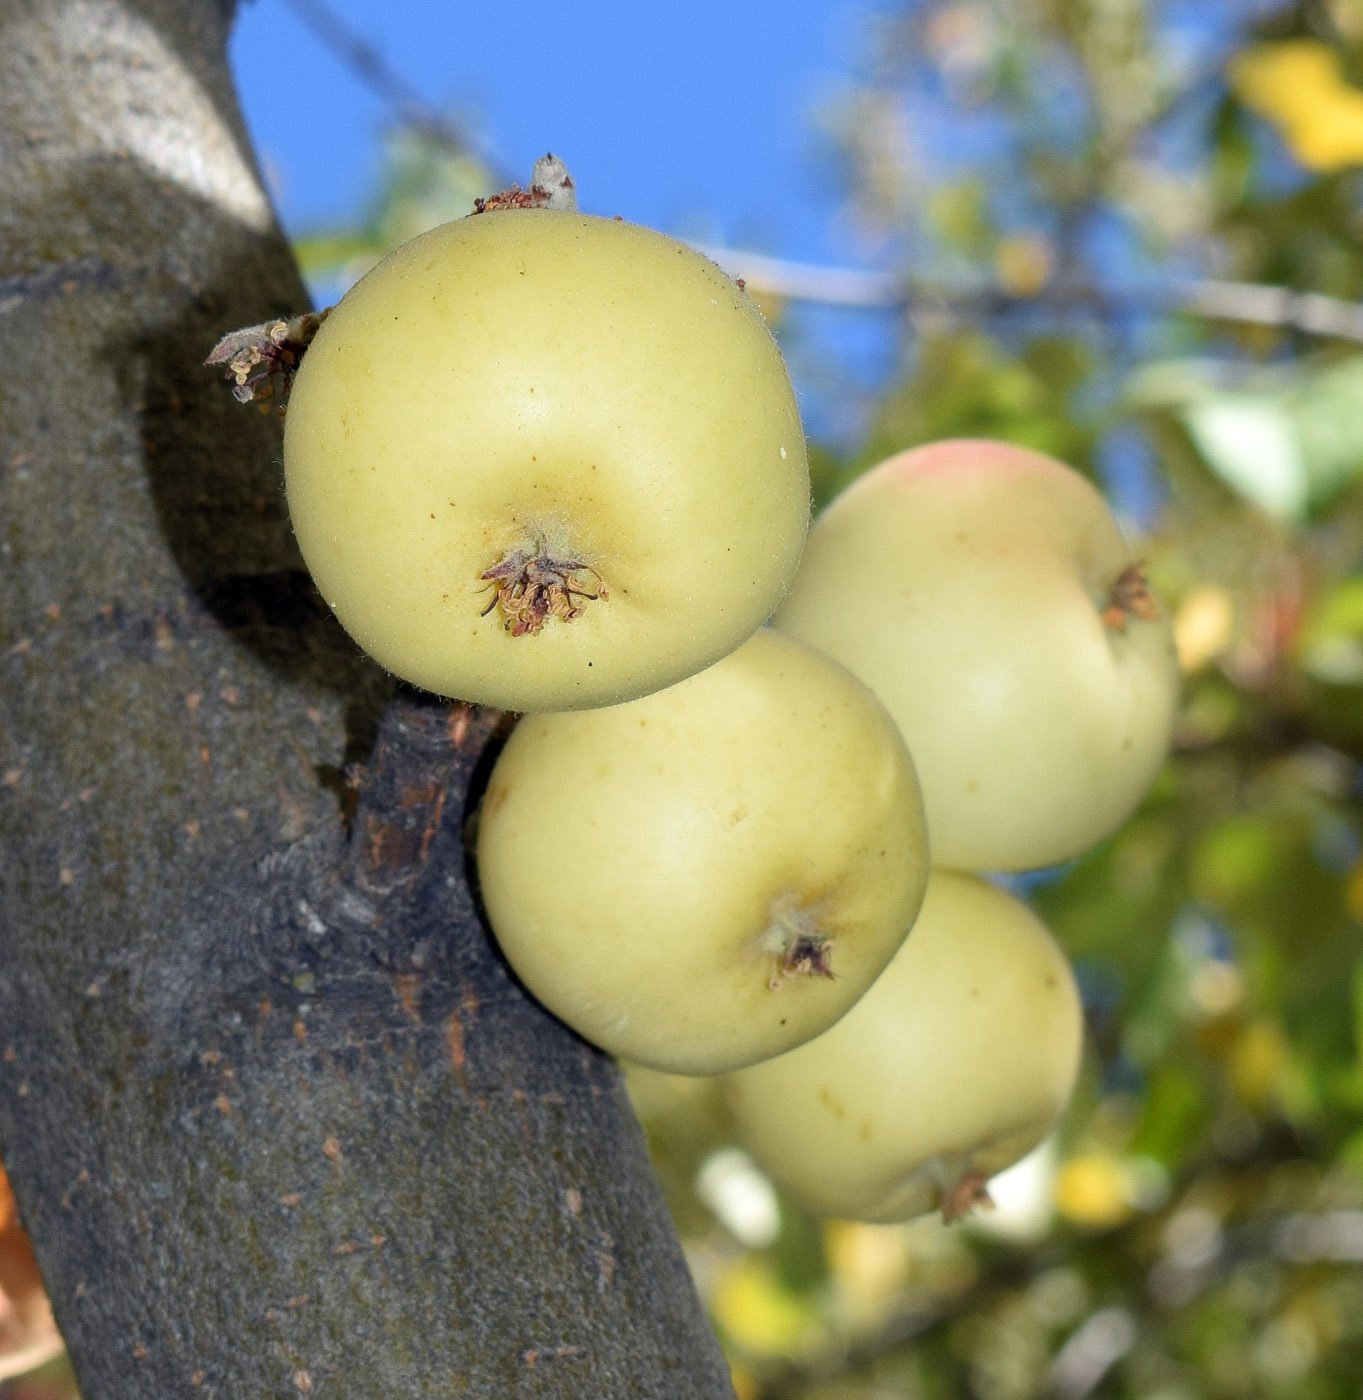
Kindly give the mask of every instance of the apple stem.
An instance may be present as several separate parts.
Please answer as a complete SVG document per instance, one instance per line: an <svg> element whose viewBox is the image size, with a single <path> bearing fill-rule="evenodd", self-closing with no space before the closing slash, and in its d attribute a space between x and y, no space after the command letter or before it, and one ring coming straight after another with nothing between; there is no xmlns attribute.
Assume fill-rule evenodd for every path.
<svg viewBox="0 0 1363 1400"><path fill-rule="evenodd" d="M567 622L580 615L588 602L608 599L607 589L599 573L583 560L551 554L545 541L539 539L532 550L518 547L508 551L498 563L481 574L481 580L495 587L494 597L483 611L483 617L500 605L506 630L516 637L539 634L550 616Z"/></svg>
<svg viewBox="0 0 1363 1400"><path fill-rule="evenodd" d="M1128 620L1133 616L1148 621L1156 621L1159 615L1157 600L1149 587L1143 564L1138 561L1130 565L1119 574L1110 587L1100 615L1104 626L1113 631L1124 631Z"/></svg>

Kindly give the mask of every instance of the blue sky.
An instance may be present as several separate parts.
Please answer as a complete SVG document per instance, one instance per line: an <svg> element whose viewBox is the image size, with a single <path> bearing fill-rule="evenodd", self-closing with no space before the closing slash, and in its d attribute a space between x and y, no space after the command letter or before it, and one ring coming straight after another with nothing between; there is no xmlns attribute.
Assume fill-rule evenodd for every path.
<svg viewBox="0 0 1363 1400"><path fill-rule="evenodd" d="M748 248L793 260L856 267L867 257L838 216L840 195L818 119L871 63L875 21L914 8L915 0L696 0L686 5L602 0L593 6L551 5L524 0L463 7L408 0L241 0L231 51L245 112L286 228L295 235L355 223L378 187L382 135L395 115L298 17L290 5L325 4L430 106L445 111L509 177L525 181L536 158L551 148L570 165L584 210L627 218L696 241ZM894 315L805 304L779 328L810 434L840 447L856 445L876 395L894 371L901 349ZM1159 42L1180 54L1191 72L1215 57L1226 32L1270 0L1168 0L1159 8ZM928 96L911 112L916 148L941 165L997 153L1000 137L983 107L975 127ZM1137 261L1116 235L1099 252L1099 265L1128 271ZM1065 106L1062 86L1046 93L1062 125L1083 126L1082 102Z"/></svg>
<svg viewBox="0 0 1363 1400"><path fill-rule="evenodd" d="M875 7L852 0L751 0L743 7L720 0L691 0L687 6L609 1L588 7L509 0L496 5L438 6L416 0L327 0L331 8L431 103L462 117L505 167L523 179L546 148L561 155L575 174L583 207L672 231L746 242L791 258L846 261L853 253L836 237L836 191L813 157L816 112L836 93L866 49L866 22ZM287 228L294 233L353 217L375 185L380 134L392 115L280 0L247 0L240 8L231 51L246 115Z"/></svg>

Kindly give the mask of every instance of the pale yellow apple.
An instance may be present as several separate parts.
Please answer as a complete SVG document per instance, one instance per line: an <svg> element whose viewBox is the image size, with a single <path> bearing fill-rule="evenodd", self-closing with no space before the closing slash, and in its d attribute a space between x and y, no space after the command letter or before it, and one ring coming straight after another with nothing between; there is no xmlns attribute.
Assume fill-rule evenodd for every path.
<svg viewBox="0 0 1363 1400"><path fill-rule="evenodd" d="M621 706L523 718L495 765L481 810L477 855L482 894L492 928L510 964L536 998L586 1038L613 1054L674 1073L714 1073L783 1051L818 1033L844 1013L890 960L917 913L928 871L921 806L911 758L892 721L870 692L839 665L799 642L764 629L713 667L663 691Z"/></svg>
<svg viewBox="0 0 1363 1400"><path fill-rule="evenodd" d="M1169 615L1145 584L1141 567L1099 492L1084 477L1055 459L1017 446L992 441L958 440L929 445L891 457L854 483L817 519L797 576L774 625L825 650L869 684L896 718L912 751L921 780L935 865L961 869L1025 870L1067 860L1113 831L1144 795L1167 754L1177 700L1178 670Z"/></svg>
<svg viewBox="0 0 1363 1400"><path fill-rule="evenodd" d="M797 407L780 353L753 302L717 266L673 239L623 222L560 211L511 209L471 216L421 235L386 258L340 301L307 350L292 390L284 439L287 501L299 544L323 597L361 647L402 678L444 695L524 711L583 707L622 701L675 682L730 652L770 616L795 569L808 527L808 471Z"/></svg>
<svg viewBox="0 0 1363 1400"><path fill-rule="evenodd" d="M1077 1075L1082 1041L1082 1010L1070 966L1048 931L1022 901L978 877L934 870L916 926L886 970L846 1016L822 1035L795 1050L730 1075L724 1082L741 1141L772 1177L817 1214L873 1222L900 1221L941 1206L950 1219L984 1199L985 1180L1020 1159L1048 1134L1066 1106Z"/></svg>

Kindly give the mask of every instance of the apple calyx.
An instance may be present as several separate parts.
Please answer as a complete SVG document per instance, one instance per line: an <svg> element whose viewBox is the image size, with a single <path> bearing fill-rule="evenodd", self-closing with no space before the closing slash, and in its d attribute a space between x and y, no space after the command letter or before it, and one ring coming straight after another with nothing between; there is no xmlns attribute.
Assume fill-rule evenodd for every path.
<svg viewBox="0 0 1363 1400"><path fill-rule="evenodd" d="M1143 564L1136 561L1122 571L1111 584L1100 615L1104 626L1113 631L1124 631L1128 620L1133 616L1146 621L1156 621L1159 615L1158 605L1148 583Z"/></svg>
<svg viewBox="0 0 1363 1400"><path fill-rule="evenodd" d="M480 575L481 580L496 588L495 596L480 615L484 616L500 605L506 630L514 637L538 634L551 616L567 622L580 615L588 602L606 600L609 596L600 574L585 561L552 553L544 540L538 540L533 550L519 547L509 550L498 563Z"/></svg>
<svg viewBox="0 0 1363 1400"><path fill-rule="evenodd" d="M780 974L785 977L800 975L818 975L831 979L835 976L830 964L831 940L822 936L801 936L796 939L780 958L779 966Z"/></svg>
<svg viewBox="0 0 1363 1400"><path fill-rule="evenodd" d="M976 1168L963 1173L953 1184L942 1191L940 1210L944 1222L950 1224L962 1218L977 1207L990 1210L994 1209L995 1204L987 1189L985 1175Z"/></svg>
<svg viewBox="0 0 1363 1400"><path fill-rule="evenodd" d="M774 913L772 921L762 937L760 947L776 955L776 969L768 984L770 990L777 990L785 980L794 977L821 976L832 980L836 975L831 968L832 939L820 931L817 917L808 909L786 909Z"/></svg>

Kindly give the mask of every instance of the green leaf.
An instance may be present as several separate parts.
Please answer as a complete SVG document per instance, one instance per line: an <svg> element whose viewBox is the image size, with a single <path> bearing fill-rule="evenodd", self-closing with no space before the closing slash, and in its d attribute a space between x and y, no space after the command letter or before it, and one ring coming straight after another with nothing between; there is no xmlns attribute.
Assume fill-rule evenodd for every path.
<svg viewBox="0 0 1363 1400"><path fill-rule="evenodd" d="M1299 519L1304 515L1308 496L1306 464L1288 407L1274 398L1228 395L1210 395L1189 405L1184 411L1185 424L1201 455L1226 484L1269 514L1285 519Z"/></svg>
<svg viewBox="0 0 1363 1400"><path fill-rule="evenodd" d="M1363 475L1363 417L1357 409L1363 398L1363 354L1286 368L1247 368L1203 360L1166 361L1144 367L1127 383L1128 400L1136 406L1167 413L1182 424L1204 462L1233 491L1274 518L1292 523L1303 522L1332 502L1346 485Z"/></svg>

